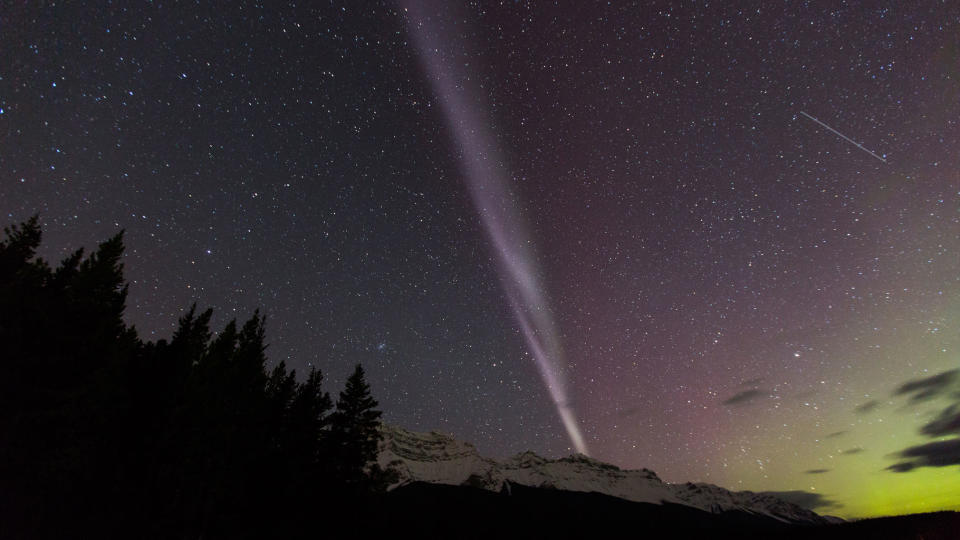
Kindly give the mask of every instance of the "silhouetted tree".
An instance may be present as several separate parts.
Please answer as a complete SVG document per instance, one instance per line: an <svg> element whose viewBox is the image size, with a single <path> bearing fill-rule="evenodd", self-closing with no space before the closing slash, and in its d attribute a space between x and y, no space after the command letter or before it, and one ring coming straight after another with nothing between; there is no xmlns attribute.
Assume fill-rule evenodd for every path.
<svg viewBox="0 0 960 540"><path fill-rule="evenodd" d="M103 243L86 259L81 249L65 259L55 271L35 255L41 236L37 218L5 229L6 238L0 242L0 372L0 463L2 511L16 518L8 523L43 524L63 515L79 530L93 524L95 509L117 505L127 494L121 479L128 463L132 417L129 359L137 355L141 345L133 329L127 327L122 318L127 291L122 276L122 232ZM115 520L100 525L102 531L109 531Z"/></svg>
<svg viewBox="0 0 960 540"><path fill-rule="evenodd" d="M343 498L382 489L390 479L375 464L380 413L359 365L349 380L333 414L330 395L322 390L322 373L313 369L302 382L282 362L267 370L265 319L257 312L241 326L232 320L215 336L210 329L212 310L187 309L169 341L143 342L123 319L128 288L123 277L123 232L113 236L88 256L80 248L53 269L36 255L42 237L37 217L7 228L0 242L0 538L81 537L229 538L290 537L318 534L313 515L331 508L358 508L357 504L337 505Z"/></svg>
<svg viewBox="0 0 960 540"><path fill-rule="evenodd" d="M351 376L347 379L344 390L340 394L332 417L329 440L334 468L333 476L353 492L371 492L382 491L390 480L375 462L382 435L379 430L381 411L377 410L378 402L372 397L362 366L358 364Z"/></svg>

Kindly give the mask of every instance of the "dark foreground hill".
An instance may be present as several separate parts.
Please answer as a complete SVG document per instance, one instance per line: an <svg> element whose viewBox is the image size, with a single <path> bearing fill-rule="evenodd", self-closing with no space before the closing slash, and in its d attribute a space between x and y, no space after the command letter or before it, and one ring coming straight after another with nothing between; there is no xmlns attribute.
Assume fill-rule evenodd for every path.
<svg viewBox="0 0 960 540"><path fill-rule="evenodd" d="M930 540L960 540L960 512L936 512L930 513L869 519L859 521L812 528L809 534L796 534L784 535L784 539L814 538L827 540L870 539L882 540L903 539Z"/></svg>
<svg viewBox="0 0 960 540"><path fill-rule="evenodd" d="M453 538L486 539L509 538L542 539L625 537L634 539L683 538L726 539L755 538L775 538L779 540L820 539L901 539L960 540L960 513L946 512L876 519L832 525L799 526L786 524L770 518L736 511L714 514L682 505L637 503L601 494L526 487L514 484L499 493L470 487L414 483L394 490L380 500L377 519L366 523L365 532L371 535L411 534L419 538Z"/></svg>

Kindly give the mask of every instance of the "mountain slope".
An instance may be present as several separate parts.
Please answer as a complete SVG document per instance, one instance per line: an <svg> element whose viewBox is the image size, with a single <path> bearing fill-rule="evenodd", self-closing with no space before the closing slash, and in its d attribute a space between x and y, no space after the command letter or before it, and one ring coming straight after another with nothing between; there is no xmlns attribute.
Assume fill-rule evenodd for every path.
<svg viewBox="0 0 960 540"><path fill-rule="evenodd" d="M654 472L646 469L626 470L579 454L555 460L547 459L527 451L500 462L481 456L473 445L436 432L417 433L384 424L378 461L381 466L393 466L401 476L397 486L418 482L451 485L465 485L495 491L510 489L511 484L579 492L595 492L640 503L683 505L715 514L737 512L767 517L787 523L824 524L827 520L813 512L768 494L748 492L733 492L711 484L671 484L663 482Z"/></svg>

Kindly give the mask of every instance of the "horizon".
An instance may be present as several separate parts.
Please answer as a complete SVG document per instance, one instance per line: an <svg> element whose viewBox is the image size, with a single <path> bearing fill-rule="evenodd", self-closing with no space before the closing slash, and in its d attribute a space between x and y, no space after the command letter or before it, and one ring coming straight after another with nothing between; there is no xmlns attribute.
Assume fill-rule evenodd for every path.
<svg viewBox="0 0 960 540"><path fill-rule="evenodd" d="M529 453L548 460L561 460L576 456L583 456L595 461L614 466L623 471L648 471L654 473L663 481L668 484L705 483L714 485L732 491L744 491L758 493L766 493L783 498L783 491L774 491L743 489L736 489L720 484L698 480L678 480L670 481L661 477L657 471L652 469L643 467L635 468L625 468L613 463L606 462L590 456L574 451L570 453L557 455L542 455L532 450L524 450L510 455L485 455L481 450L477 449L478 455L502 463L512 458ZM840 517L847 521L856 521L877 518L941 512L960 512L960 502L955 502L950 506L929 509L918 512L907 511L884 514L866 515L862 516L854 515L841 515L843 512L833 512L803 505L801 501L792 501L785 497L784 500L813 511L823 516L831 516ZM461 443L469 444L477 448L475 444L468 440L463 440L453 434L435 430L421 431L413 431L406 428L388 423L382 424L392 428L398 428L412 433L430 435L436 434L447 437Z"/></svg>
<svg viewBox="0 0 960 540"><path fill-rule="evenodd" d="M960 8L944 3L820 10L804 5L745 6L671 2L660 5L551 6L519 1L499 4L403 0L365 4L195 6L188 10L156 4L86 10L74 5L21 5L8 12L0 42L9 59L0 71L0 209L9 225L39 214L45 237L39 254L51 262L126 230L127 321L148 341L169 338L187 305L214 308L212 328L260 308L267 317L268 357L302 373L316 366L336 388L362 362L388 422L416 431L437 429L473 443L484 456L577 451L625 469L651 469L667 482L704 481L736 491L803 491L819 502L818 513L864 517L960 508L960 121Z"/></svg>

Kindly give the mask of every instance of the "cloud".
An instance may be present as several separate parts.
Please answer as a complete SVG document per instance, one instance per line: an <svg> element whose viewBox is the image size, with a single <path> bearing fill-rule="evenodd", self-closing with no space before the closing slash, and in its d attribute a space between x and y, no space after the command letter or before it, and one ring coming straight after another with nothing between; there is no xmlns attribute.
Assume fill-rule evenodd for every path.
<svg viewBox="0 0 960 540"><path fill-rule="evenodd" d="M960 376L960 369L954 369L926 378L910 380L903 384L895 391L895 396L910 395L910 401L915 402L924 401L947 393L953 386Z"/></svg>
<svg viewBox="0 0 960 540"><path fill-rule="evenodd" d="M879 404L879 402L875 400L871 400L855 407L854 411L859 414L864 414L870 412L876 408Z"/></svg>
<svg viewBox="0 0 960 540"><path fill-rule="evenodd" d="M900 462L886 467L885 470L900 473L909 472L913 470L916 466L911 462Z"/></svg>
<svg viewBox="0 0 960 540"><path fill-rule="evenodd" d="M920 430L922 434L932 437L936 437L950 435L960 435L960 403L956 403L943 410L938 417L925 425Z"/></svg>
<svg viewBox="0 0 960 540"><path fill-rule="evenodd" d="M831 471L831 469L812 469L804 471L805 474L823 474Z"/></svg>
<svg viewBox="0 0 960 540"><path fill-rule="evenodd" d="M824 509L833 509L842 507L843 505L826 497L824 494L808 492L800 490L792 491L770 492L765 492L762 494L771 495L809 510Z"/></svg>
<svg viewBox="0 0 960 540"><path fill-rule="evenodd" d="M849 432L846 430L844 430L842 431L833 432L824 436L825 439L830 439L839 437Z"/></svg>
<svg viewBox="0 0 960 540"><path fill-rule="evenodd" d="M897 454L900 458L905 458L911 462L915 467L942 467L956 465L960 465L960 438L957 438L940 441L932 442L907 448Z"/></svg>
<svg viewBox="0 0 960 540"><path fill-rule="evenodd" d="M854 447L856 448L852 448L845 450L841 451L840 454L845 455L853 455L861 453L865 451L863 448L859 447Z"/></svg>
<svg viewBox="0 0 960 540"><path fill-rule="evenodd" d="M960 402L955 402L944 409L934 418L922 426L919 431L922 435L933 438L955 435L954 438L926 443L909 447L895 454L901 461L889 466L884 470L900 473L909 472L915 469L925 467L946 467L960 465ZM897 388L896 395L911 395L911 402L922 401L945 395L960 399L960 369L954 369L926 378L909 381Z"/></svg>
<svg viewBox="0 0 960 540"><path fill-rule="evenodd" d="M748 404L769 396L768 392L757 389L750 389L738 393L721 402L723 405L734 406L746 405Z"/></svg>
<svg viewBox="0 0 960 540"><path fill-rule="evenodd" d="M960 402L955 402L944 409L934 418L922 426L918 432L928 437L935 438L954 435L953 438L912 446L893 455L902 461L889 465L885 470L900 473L909 472L915 469L925 467L944 467L960 465ZM960 386L960 370L950 370L931 377L907 382L897 390L897 395L912 394L911 401L921 401L953 392ZM950 394L954 397L960 398L957 394Z"/></svg>
<svg viewBox="0 0 960 540"><path fill-rule="evenodd" d="M920 467L944 467L956 465L960 465L960 438L956 438L909 447L895 455L903 460L888 467L884 470L900 473L908 472Z"/></svg>

